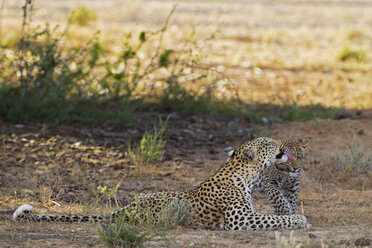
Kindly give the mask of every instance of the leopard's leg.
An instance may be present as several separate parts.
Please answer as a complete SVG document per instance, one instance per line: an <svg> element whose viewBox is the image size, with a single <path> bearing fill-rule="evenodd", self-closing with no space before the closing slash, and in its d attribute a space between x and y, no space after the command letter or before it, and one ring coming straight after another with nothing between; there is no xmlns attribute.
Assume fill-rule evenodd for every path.
<svg viewBox="0 0 372 248"><path fill-rule="evenodd" d="M283 186L282 188L284 196L290 204L293 211L293 214L296 213L296 210L298 199L300 189L300 185L301 175L298 176L289 178L288 178L286 182Z"/></svg>
<svg viewBox="0 0 372 248"><path fill-rule="evenodd" d="M269 230L288 229L307 228L311 226L307 221L305 216L297 214L293 215L284 215L264 214L254 213L250 212L247 206L234 205L236 206L231 206L226 209L224 227L228 230Z"/></svg>
<svg viewBox="0 0 372 248"><path fill-rule="evenodd" d="M230 189L229 192L225 192L230 196L225 203L227 206L223 212L224 216L224 225L225 229L234 230L265 230L288 229L293 229L307 227L311 226L307 221L305 216L301 215L285 215L263 214L255 213L251 211L247 197L240 191L236 189Z"/></svg>
<svg viewBox="0 0 372 248"><path fill-rule="evenodd" d="M265 193L270 202L274 209L276 215L290 215L295 213L290 202L286 197L285 195L280 192L279 187L277 184L271 183L267 183L264 188Z"/></svg>
<svg viewBox="0 0 372 248"><path fill-rule="evenodd" d="M254 190L255 182L253 182L249 184L248 185L246 189L243 193L243 195L245 198L248 204L249 210L251 212L255 212L252 199L253 198L253 194Z"/></svg>

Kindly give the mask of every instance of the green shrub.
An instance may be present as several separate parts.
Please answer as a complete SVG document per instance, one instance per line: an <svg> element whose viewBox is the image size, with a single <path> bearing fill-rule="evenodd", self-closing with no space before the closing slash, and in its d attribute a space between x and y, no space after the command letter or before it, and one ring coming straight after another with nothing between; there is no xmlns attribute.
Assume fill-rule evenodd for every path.
<svg viewBox="0 0 372 248"><path fill-rule="evenodd" d="M31 31L22 37L19 48L15 51L14 55L3 59L7 74L1 72L3 80L0 84L0 93L2 100L0 107L0 116L7 121L34 121L39 120L53 122L89 122L110 119L113 114L103 110L108 101L99 95L99 91L92 84L85 84L94 77L93 72L101 53L100 46L95 36L84 48L65 51L61 42L61 37L56 37L47 25L42 31Z"/></svg>
<svg viewBox="0 0 372 248"><path fill-rule="evenodd" d="M21 37L19 43L12 52L5 54L1 53L0 60L0 95L2 99L0 103L0 117L5 120L14 122L21 121L27 122L32 121L39 121L57 123L63 122L100 123L114 119L128 122L133 116L133 110L137 100L129 101L128 97L114 98L104 93L105 88L100 82L107 78L106 74L98 72L103 66L101 62L103 51L98 40L98 33L82 48L65 48L66 40L65 32L59 32L57 28L52 29L47 25L43 28L33 28L30 22L29 12L32 8L32 1L26 1L24 8L24 17Z"/></svg>
<svg viewBox="0 0 372 248"><path fill-rule="evenodd" d="M154 124L154 129L153 134L145 133L141 140L139 145L136 149L132 150L130 143L127 151L126 156L130 157L133 161L138 162L142 164L147 164L154 161L161 159L165 151L166 141L161 138L166 130L168 121L170 116L163 122L159 115L159 124L160 128L158 129Z"/></svg>
<svg viewBox="0 0 372 248"><path fill-rule="evenodd" d="M144 247L144 243L148 241L152 240L153 236L149 231L144 230L144 228L127 222L123 217L114 218L113 222L109 221L105 223L99 224L96 225L96 230L99 236L99 240L103 242L106 246L111 247Z"/></svg>
<svg viewBox="0 0 372 248"><path fill-rule="evenodd" d="M163 195L165 202L160 211L154 214L154 208L152 207L153 201L145 196L140 199L138 198L135 199L136 207L130 211L129 216L129 221L138 225L144 226L148 228L161 230L162 231L167 231L177 226L182 226L187 227L191 223L189 223L192 212L190 208L187 200L175 198L171 199L165 199L170 196L165 192Z"/></svg>
<svg viewBox="0 0 372 248"><path fill-rule="evenodd" d="M96 11L93 9L87 8L87 7L83 5L79 5L75 7L68 18L69 22L73 24L76 24L82 26L86 26L91 23L97 20L98 17Z"/></svg>
<svg viewBox="0 0 372 248"><path fill-rule="evenodd" d="M156 225L166 229L170 229L175 227L178 226L182 226L186 227L189 226L190 222L190 218L192 213L189 207L189 203L185 200L184 199L178 200L180 199L175 199L170 201L161 209L161 210L158 214Z"/></svg>
<svg viewBox="0 0 372 248"><path fill-rule="evenodd" d="M341 51L338 56L338 58L342 61L349 61L364 62L367 60L367 56L365 50L361 49L353 49L347 46L345 46Z"/></svg>
<svg viewBox="0 0 372 248"><path fill-rule="evenodd" d="M101 241L108 247L143 247L144 243L153 239L154 235L145 227L129 221L125 215L118 215L113 220L109 213L107 219L101 223L95 223L96 231L98 234L100 242ZM117 192L120 184L118 184L111 188L104 186L98 186L99 193L104 195L107 199L108 205L108 209L121 209L117 196ZM115 205L114 207L111 203L114 198Z"/></svg>

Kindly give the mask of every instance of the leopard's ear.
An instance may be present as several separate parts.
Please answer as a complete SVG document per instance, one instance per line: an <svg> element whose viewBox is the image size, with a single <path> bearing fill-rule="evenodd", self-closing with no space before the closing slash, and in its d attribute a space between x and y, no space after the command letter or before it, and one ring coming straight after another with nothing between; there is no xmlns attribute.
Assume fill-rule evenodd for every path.
<svg viewBox="0 0 372 248"><path fill-rule="evenodd" d="M248 159L251 160L253 160L255 156L255 155L253 150L252 150L247 149L243 151L243 156Z"/></svg>
<svg viewBox="0 0 372 248"><path fill-rule="evenodd" d="M228 154L228 159L226 161L227 164L235 154L236 152L236 150L232 149L234 150L229 151Z"/></svg>
<svg viewBox="0 0 372 248"><path fill-rule="evenodd" d="M229 151L228 154L228 155L230 158L235 154L236 150L232 149L234 150Z"/></svg>
<svg viewBox="0 0 372 248"><path fill-rule="evenodd" d="M306 149L308 145L310 140L313 138L310 137L305 137L307 138L302 138L298 140L298 145L304 150Z"/></svg>

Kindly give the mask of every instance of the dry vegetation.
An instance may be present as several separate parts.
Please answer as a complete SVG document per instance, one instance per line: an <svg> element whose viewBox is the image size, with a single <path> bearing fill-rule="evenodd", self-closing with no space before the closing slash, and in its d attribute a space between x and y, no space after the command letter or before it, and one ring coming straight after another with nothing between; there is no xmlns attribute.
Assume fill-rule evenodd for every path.
<svg viewBox="0 0 372 248"><path fill-rule="evenodd" d="M10 220L11 211L25 203L33 205L38 213L95 213L109 211L110 200L100 193L99 186L113 187L119 183L117 199L123 205L140 192L187 189L193 187L217 170L227 157L225 147L236 147L245 140L263 135L281 138L292 136L312 138L306 163L298 211L305 212L313 226L310 230L299 230L290 232L202 231L180 227L172 229L163 240L148 241L145 246L196 247L295 247L300 244L304 247L338 247L361 246L371 240L372 224L372 112L372 38L370 30L371 2L365 1L242 1L205 0L180 2L174 12L161 39L162 50L158 52L159 66L153 71L146 71L142 85L128 100L117 105L115 97L93 106L77 102L77 116L89 117L88 123L106 123L99 126L62 123L78 121L62 118L54 123L47 118L29 121L27 113L14 112L11 119L0 101L0 114L6 121L0 121L0 210L3 214L0 223L0 246L9 247L93 246L101 247L95 227L89 224L17 223ZM77 85L91 89L89 83L104 75L103 62L107 60L119 69L123 67L117 60L130 33L141 41L142 30L148 35L162 28L173 6L174 1L118 1L79 1L80 12L86 12L90 19L86 22L71 16L77 1L55 1L37 0L34 7L33 25L49 23L52 28L57 24L63 26L70 22L63 44L66 48L78 48L88 43L98 29L99 50L106 54L99 60L93 74L84 75ZM19 43L23 0L3 2L1 25L1 52L8 57ZM165 153L158 158L142 163L128 155L128 146L136 148L145 133L152 135L156 124L159 131L159 113L152 110L161 110L164 121L171 112L166 131L160 136L166 143ZM159 37L148 41L138 54L145 68L158 46ZM102 109L105 114L116 108L122 108L130 105L128 112L115 112L111 115L85 115L86 109ZM257 194L253 203L260 212L272 212L269 202ZM198 98L180 91L179 87L203 95L210 86L213 98ZM177 75L176 91L169 91L169 75ZM1 64L1 84L12 74ZM193 115L188 114L208 113L213 110L219 117ZM173 67L162 66L177 59L182 60ZM106 77L109 87L115 85L115 78ZM174 92L182 95L182 101L174 100ZM202 107L207 103L213 103L214 108ZM131 101L143 97L141 104ZM130 154L141 154L139 148ZM165 92L160 98L154 93ZM56 115L51 110L44 115ZM223 117L229 111L234 114ZM340 108L348 109L339 113Z"/></svg>

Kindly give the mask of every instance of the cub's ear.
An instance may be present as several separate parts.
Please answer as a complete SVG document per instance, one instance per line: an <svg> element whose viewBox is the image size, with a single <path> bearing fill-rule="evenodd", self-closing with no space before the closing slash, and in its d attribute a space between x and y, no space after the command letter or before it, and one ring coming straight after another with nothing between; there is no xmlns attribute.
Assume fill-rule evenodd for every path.
<svg viewBox="0 0 372 248"><path fill-rule="evenodd" d="M300 145L302 149L306 149L309 143L309 141L313 138L309 137L305 137L307 138L303 138L299 139L298 143L299 147Z"/></svg>
<svg viewBox="0 0 372 248"><path fill-rule="evenodd" d="M244 150L243 152L243 156L248 159L251 160L253 160L255 156L253 151L251 150Z"/></svg>

